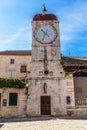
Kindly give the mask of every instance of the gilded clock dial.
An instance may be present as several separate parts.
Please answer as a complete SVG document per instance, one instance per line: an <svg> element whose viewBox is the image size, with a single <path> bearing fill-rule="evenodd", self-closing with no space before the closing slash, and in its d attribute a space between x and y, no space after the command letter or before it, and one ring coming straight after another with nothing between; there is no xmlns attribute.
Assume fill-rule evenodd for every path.
<svg viewBox="0 0 87 130"><path fill-rule="evenodd" d="M37 29L36 36L36 38L39 42L44 43L50 43L54 41L56 37L56 29L53 29L55 28L49 25L45 25L40 27Z"/></svg>

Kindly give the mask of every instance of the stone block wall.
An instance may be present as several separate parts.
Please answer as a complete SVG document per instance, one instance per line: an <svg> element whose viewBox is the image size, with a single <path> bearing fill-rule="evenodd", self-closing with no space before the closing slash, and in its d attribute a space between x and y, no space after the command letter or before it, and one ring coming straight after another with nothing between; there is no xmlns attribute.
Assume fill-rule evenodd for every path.
<svg viewBox="0 0 87 130"><path fill-rule="evenodd" d="M51 98L51 115L57 116L62 115L66 115L66 98L65 100L66 94L65 87L64 83L65 85L65 81L62 77L62 79L56 79L52 78L54 79L48 79L42 80L44 79L31 80L30 85L32 87L29 87L29 93L27 108L27 112L28 116L41 116L41 100L40 102L41 96L50 96ZM47 85L47 91L45 94L44 91L44 81Z"/></svg>
<svg viewBox="0 0 87 130"><path fill-rule="evenodd" d="M23 79L25 77L26 73L21 73L20 71L21 65L26 65L28 72L30 69L31 63L30 65L31 60L31 56L27 55L28 56L23 55L25 56L21 55L0 55L0 62L1 60L0 65L0 71L1 69L0 73L0 77L11 77L10 73L12 70L13 74L13 76L12 74L13 78L22 78ZM14 64L10 64L10 59L14 59Z"/></svg>
<svg viewBox="0 0 87 130"><path fill-rule="evenodd" d="M73 77L73 73L68 73L70 72L66 73L66 79L65 77L66 83L66 104L67 115L70 116L75 115L75 97L74 84ZM68 99L67 98L71 98L69 100L71 101L69 102L67 101Z"/></svg>
<svg viewBox="0 0 87 130"><path fill-rule="evenodd" d="M22 89L10 88L0 88L1 97L0 101L1 99L0 103L1 101L0 106L0 117L4 117L6 118L13 117L25 117L26 115L26 104L27 100L26 89ZM17 105L10 106L9 103L9 94L11 93L17 93L18 97L17 95Z"/></svg>

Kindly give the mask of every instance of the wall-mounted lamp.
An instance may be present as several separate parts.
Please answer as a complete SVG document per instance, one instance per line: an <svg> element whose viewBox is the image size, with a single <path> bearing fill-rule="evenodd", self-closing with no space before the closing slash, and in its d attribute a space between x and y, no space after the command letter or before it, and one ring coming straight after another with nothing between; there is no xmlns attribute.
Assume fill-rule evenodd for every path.
<svg viewBox="0 0 87 130"><path fill-rule="evenodd" d="M26 94L28 94L28 89L29 85L30 84L26 83Z"/></svg>
<svg viewBox="0 0 87 130"><path fill-rule="evenodd" d="M26 89L26 94L28 99L29 94L28 94L29 82L29 74L32 72L28 71L27 70L25 77Z"/></svg>

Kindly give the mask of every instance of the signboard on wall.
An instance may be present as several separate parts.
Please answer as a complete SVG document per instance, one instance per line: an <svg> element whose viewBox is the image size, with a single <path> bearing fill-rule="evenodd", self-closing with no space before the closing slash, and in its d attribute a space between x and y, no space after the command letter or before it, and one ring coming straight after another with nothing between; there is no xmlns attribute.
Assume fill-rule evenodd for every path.
<svg viewBox="0 0 87 130"><path fill-rule="evenodd" d="M3 106L7 106L7 99L3 99Z"/></svg>

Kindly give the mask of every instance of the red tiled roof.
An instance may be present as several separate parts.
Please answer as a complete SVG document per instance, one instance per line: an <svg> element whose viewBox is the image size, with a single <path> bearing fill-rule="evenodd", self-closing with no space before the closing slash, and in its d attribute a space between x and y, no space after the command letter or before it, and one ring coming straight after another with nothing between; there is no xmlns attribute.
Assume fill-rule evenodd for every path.
<svg viewBox="0 0 87 130"><path fill-rule="evenodd" d="M51 20L57 20L57 17L53 14L36 14L33 19L33 21L38 21Z"/></svg>
<svg viewBox="0 0 87 130"><path fill-rule="evenodd" d="M8 51L0 51L0 55L31 55L31 50L10 50Z"/></svg>

